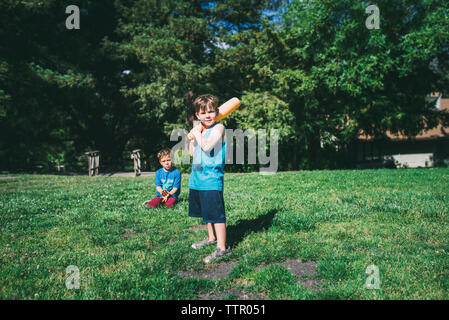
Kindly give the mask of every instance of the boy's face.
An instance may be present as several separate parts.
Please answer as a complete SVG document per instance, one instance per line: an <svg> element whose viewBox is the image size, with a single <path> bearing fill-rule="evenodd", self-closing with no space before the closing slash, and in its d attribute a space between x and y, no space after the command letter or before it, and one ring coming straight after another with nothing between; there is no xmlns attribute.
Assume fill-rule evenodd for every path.
<svg viewBox="0 0 449 320"><path fill-rule="evenodd" d="M208 128L210 127L215 123L217 115L213 107L208 106L206 110L200 110L200 111L196 113L197 118L199 119L204 127Z"/></svg>
<svg viewBox="0 0 449 320"><path fill-rule="evenodd" d="M167 171L169 171L171 169L172 165L172 163L170 155L166 155L166 156L161 157L160 162L161 166Z"/></svg>

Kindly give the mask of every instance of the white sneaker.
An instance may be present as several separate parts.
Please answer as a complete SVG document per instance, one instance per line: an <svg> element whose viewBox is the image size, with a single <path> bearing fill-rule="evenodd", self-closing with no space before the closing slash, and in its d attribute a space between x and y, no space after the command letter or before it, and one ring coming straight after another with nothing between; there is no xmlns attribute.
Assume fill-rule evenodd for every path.
<svg viewBox="0 0 449 320"><path fill-rule="evenodd" d="M209 245L216 244L216 241L211 241L207 238L203 240L195 243L190 246L194 249L199 249L205 246Z"/></svg>
<svg viewBox="0 0 449 320"><path fill-rule="evenodd" d="M219 258L220 258L226 255L231 254L231 250L229 246L226 250L221 250L218 248L212 253L204 258L203 261L205 263L209 263L213 260Z"/></svg>

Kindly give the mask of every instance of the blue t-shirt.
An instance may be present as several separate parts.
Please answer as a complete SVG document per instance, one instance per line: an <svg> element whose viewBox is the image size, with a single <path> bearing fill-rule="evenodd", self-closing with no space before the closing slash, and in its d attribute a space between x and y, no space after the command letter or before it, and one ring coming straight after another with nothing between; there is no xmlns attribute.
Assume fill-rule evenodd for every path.
<svg viewBox="0 0 449 320"><path fill-rule="evenodd" d="M222 142L218 141L216 146L208 152L206 152L196 143L194 150L193 160L191 173L189 179L189 188L197 190L214 190L223 191L224 169L226 156L227 136ZM212 130L217 123L216 122L213 126L205 131L203 137L208 138Z"/></svg>
<svg viewBox="0 0 449 320"><path fill-rule="evenodd" d="M171 196L177 200L181 190L181 173L178 169L174 168L170 171L166 172L162 167L156 171L155 180L155 187L160 186L164 190L171 191L174 187L178 188L177 192ZM156 196L162 197L162 196L156 189Z"/></svg>

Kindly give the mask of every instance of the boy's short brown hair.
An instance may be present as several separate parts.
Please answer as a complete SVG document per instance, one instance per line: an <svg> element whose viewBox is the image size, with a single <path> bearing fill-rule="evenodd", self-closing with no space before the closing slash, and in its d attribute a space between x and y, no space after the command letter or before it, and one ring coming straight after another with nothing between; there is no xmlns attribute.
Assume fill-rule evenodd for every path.
<svg viewBox="0 0 449 320"><path fill-rule="evenodd" d="M170 156L171 150L167 148L166 148L162 149L162 150L158 152L157 156L159 160L159 162L162 158L163 157L168 156L166 155Z"/></svg>
<svg viewBox="0 0 449 320"><path fill-rule="evenodd" d="M195 109L195 112L199 113L201 111L205 111L210 107L212 107L218 115L218 99L216 96L209 94L204 94L199 96L194 100L193 105Z"/></svg>

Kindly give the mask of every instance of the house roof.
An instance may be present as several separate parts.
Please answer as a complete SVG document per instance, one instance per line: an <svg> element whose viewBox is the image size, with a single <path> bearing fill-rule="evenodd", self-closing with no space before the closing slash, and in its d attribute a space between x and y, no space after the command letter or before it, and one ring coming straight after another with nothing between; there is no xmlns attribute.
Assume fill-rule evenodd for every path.
<svg viewBox="0 0 449 320"><path fill-rule="evenodd" d="M416 140L432 140L442 138L449 138L449 127L443 127L440 123L438 126L430 130L423 130L417 135L410 138ZM389 139L398 141L405 140L409 139L406 135L398 134L393 134L387 130L386 135ZM444 98L446 99L441 99L441 110L447 110L449 113L449 98ZM374 137L370 135L367 135L362 132L359 136L359 140L372 140Z"/></svg>

